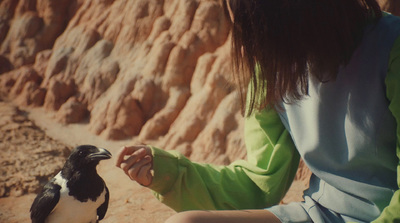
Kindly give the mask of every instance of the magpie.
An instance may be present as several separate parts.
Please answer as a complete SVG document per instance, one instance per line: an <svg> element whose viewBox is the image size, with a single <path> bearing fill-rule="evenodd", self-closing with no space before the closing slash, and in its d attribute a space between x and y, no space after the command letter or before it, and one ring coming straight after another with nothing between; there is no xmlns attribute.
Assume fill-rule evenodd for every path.
<svg viewBox="0 0 400 223"><path fill-rule="evenodd" d="M80 145L73 149L70 155L66 161L61 171L46 184L40 193L36 196L30 209L32 223L50 223L54 222L61 223L93 223L103 219L108 208L109 196L109 191L104 181L98 174L95 167L99 164L100 160L111 159L111 153L105 149L96 147L91 145Z"/></svg>

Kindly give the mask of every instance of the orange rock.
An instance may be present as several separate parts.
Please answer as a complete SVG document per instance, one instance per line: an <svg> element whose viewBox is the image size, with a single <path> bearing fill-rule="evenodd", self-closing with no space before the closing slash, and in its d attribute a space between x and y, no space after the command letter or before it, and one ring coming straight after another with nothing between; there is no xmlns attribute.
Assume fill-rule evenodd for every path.
<svg viewBox="0 0 400 223"><path fill-rule="evenodd" d="M41 78L34 69L30 66L25 66L18 69L12 71L13 75L12 75L15 80L15 82L11 88L9 96L12 98L14 98L23 93L23 89L28 82L33 82L38 85L39 85L42 79Z"/></svg>
<svg viewBox="0 0 400 223"><path fill-rule="evenodd" d="M78 1L58 0L56 5L52 0L4 0L0 2L1 16L5 21L0 23L0 91L22 105L39 106L56 111L56 120L63 123L74 123L89 118L89 130L110 140L129 139L155 143L160 147L166 149L175 149L194 160L226 165L234 160L246 158L246 153L243 138L243 118L241 114L241 105L233 84L230 59L230 24L223 12L218 0L161 0L113 1L109 0L91 1ZM306 181L308 172L299 171L297 181ZM390 7L382 0L382 5L392 10L396 9L392 0ZM300 169L307 171L306 166Z"/></svg>
<svg viewBox="0 0 400 223"><path fill-rule="evenodd" d="M57 110L56 119L60 122L65 124L72 123L77 123L83 121L84 118L88 116L88 111L85 104L79 102L77 98L75 97L71 97L63 104L62 105L58 111Z"/></svg>
<svg viewBox="0 0 400 223"><path fill-rule="evenodd" d="M45 96L46 95L46 91L44 88L40 88L38 84L34 82L30 81L25 84L23 89L22 91L15 100L19 105L28 106L35 106L35 107L43 105Z"/></svg>
<svg viewBox="0 0 400 223"><path fill-rule="evenodd" d="M70 81L64 81L56 79L52 78L54 79L51 79L48 87L43 106L47 109L52 110L58 110L61 106L62 104L66 102L66 100L73 95L75 90L75 86L74 82Z"/></svg>

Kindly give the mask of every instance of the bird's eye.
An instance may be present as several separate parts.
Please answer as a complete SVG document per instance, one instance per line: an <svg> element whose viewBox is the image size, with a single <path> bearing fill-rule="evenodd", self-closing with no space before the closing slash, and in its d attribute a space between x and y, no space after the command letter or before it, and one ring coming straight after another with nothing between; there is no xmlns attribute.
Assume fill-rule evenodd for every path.
<svg viewBox="0 0 400 223"><path fill-rule="evenodd" d="M84 155L83 151L79 151L78 154L80 156Z"/></svg>

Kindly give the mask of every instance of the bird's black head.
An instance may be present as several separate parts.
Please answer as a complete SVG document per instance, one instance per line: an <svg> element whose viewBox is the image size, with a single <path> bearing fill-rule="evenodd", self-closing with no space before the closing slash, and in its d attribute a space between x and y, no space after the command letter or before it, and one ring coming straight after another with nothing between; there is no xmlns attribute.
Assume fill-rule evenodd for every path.
<svg viewBox="0 0 400 223"><path fill-rule="evenodd" d="M100 160L109 159L112 157L111 153L105 149L90 145L80 145L73 149L67 161L67 163L75 168L83 168L93 166L95 167L99 162Z"/></svg>

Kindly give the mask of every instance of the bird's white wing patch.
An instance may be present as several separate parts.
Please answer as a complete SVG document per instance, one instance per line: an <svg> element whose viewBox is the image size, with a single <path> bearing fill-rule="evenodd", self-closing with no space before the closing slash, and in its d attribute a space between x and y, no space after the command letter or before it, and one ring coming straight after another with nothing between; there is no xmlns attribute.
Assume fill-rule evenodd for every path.
<svg viewBox="0 0 400 223"><path fill-rule="evenodd" d="M68 223L72 222L77 223L86 223L91 222L95 223L97 220L97 209L105 200L106 189L103 191L100 196L95 202L89 199L87 202L81 202L68 194L69 190L67 186L67 181L61 176L61 172L55 176L55 183L61 186L60 195L60 199L57 205L53 210L46 220L46 223Z"/></svg>

